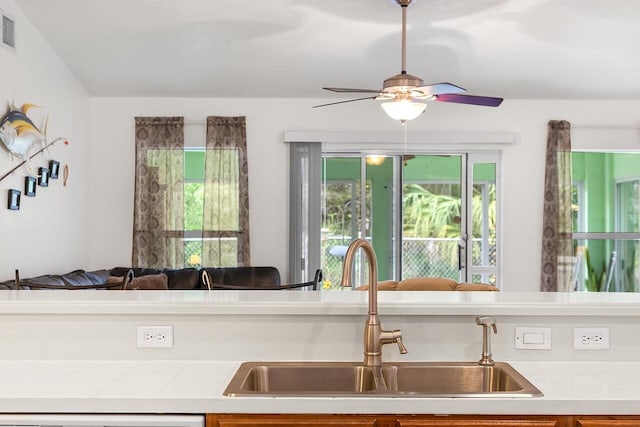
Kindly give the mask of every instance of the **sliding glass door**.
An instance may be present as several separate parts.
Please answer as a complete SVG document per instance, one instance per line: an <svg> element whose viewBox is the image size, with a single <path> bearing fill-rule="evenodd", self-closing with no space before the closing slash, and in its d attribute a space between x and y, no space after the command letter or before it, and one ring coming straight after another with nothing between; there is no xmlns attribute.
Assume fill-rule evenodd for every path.
<svg viewBox="0 0 640 427"><path fill-rule="evenodd" d="M463 205L465 186L462 174L465 158L461 155L415 155L405 157L403 162L402 207L402 222L401 277L442 277L460 281L464 266L464 254L459 252L463 237L466 233L464 216L466 212Z"/></svg>
<svg viewBox="0 0 640 427"><path fill-rule="evenodd" d="M467 179L466 204L467 212L466 217L466 232L462 237L465 254L462 269L462 281L478 283L497 283L498 252L497 199L498 165L496 155L474 154L467 155Z"/></svg>
<svg viewBox="0 0 640 427"><path fill-rule="evenodd" d="M497 228L496 214L497 200L497 155L457 154L402 154L368 155L364 152L350 155L325 153L323 157L322 176L322 233L321 264L326 281L325 289L339 289L343 255L349 242L356 238L365 238L373 244L378 260L378 280L417 277L444 277L464 282L498 283ZM366 265L358 260L353 281L355 286L367 283Z"/></svg>

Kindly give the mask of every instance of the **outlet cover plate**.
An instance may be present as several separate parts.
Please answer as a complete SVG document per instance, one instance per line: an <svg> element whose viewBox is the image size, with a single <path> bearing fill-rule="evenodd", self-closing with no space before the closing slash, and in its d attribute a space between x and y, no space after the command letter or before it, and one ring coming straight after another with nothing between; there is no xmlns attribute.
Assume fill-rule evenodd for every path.
<svg viewBox="0 0 640 427"><path fill-rule="evenodd" d="M551 350L551 327L515 327L515 338L514 340L516 349L545 350Z"/></svg>
<svg viewBox="0 0 640 427"><path fill-rule="evenodd" d="M173 326L162 326L145 325L137 327L137 348L173 348Z"/></svg>
<svg viewBox="0 0 640 427"><path fill-rule="evenodd" d="M590 327L586 328L580 327L575 327L573 330L573 350L607 350L610 348L609 333L609 327Z"/></svg>

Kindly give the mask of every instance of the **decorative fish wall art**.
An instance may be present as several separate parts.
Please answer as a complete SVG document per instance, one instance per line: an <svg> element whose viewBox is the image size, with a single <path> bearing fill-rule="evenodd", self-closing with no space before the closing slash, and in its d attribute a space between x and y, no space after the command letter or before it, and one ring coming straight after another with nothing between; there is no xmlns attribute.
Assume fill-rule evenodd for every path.
<svg viewBox="0 0 640 427"><path fill-rule="evenodd" d="M27 115L29 109L36 106L32 104L24 104L20 110L13 105L9 106L9 112L4 116L0 122L0 140L8 151L14 156L18 157L24 161L29 171L31 171L29 160L32 149L37 146L46 147L46 119L44 126L44 132L40 131Z"/></svg>

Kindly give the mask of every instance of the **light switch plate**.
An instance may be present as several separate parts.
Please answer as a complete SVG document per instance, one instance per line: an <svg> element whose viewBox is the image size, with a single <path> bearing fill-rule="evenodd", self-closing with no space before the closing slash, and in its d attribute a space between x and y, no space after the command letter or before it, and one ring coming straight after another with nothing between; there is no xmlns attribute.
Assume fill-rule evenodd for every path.
<svg viewBox="0 0 640 427"><path fill-rule="evenodd" d="M551 327L515 327L515 348L518 349L547 350L551 349Z"/></svg>

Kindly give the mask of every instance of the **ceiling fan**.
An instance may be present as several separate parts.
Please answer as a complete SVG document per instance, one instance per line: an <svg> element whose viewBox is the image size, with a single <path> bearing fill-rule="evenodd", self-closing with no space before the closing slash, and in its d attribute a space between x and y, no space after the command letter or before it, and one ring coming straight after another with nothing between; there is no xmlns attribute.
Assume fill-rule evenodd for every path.
<svg viewBox="0 0 640 427"><path fill-rule="evenodd" d="M418 117L426 108L426 104L419 101L435 101L497 107L503 102L502 98L462 94L467 90L456 85L446 82L425 85L421 78L406 73L406 22L407 8L413 0L394 0L402 7L402 69L401 73L385 79L381 90L328 87L322 87L326 90L341 93L365 93L376 94L371 96L317 105L314 108L371 99L386 101L380 105L391 118L404 122Z"/></svg>

